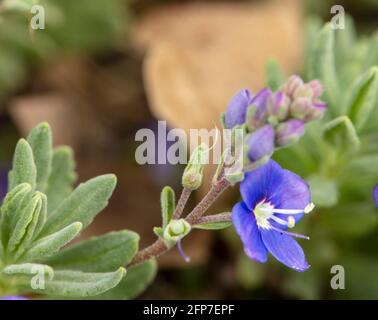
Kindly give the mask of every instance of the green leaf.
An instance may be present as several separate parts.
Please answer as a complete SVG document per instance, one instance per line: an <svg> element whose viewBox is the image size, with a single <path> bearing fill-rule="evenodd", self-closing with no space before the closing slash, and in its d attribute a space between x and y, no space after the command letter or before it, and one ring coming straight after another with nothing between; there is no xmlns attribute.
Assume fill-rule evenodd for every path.
<svg viewBox="0 0 378 320"><path fill-rule="evenodd" d="M24 240L26 245L30 242L32 237L39 218L40 213L43 206L43 199L44 195L37 191L33 196L29 203L23 208L15 227L11 232L11 235L7 247L7 251L8 253L16 251L21 245Z"/></svg>
<svg viewBox="0 0 378 320"><path fill-rule="evenodd" d="M15 251L14 256L16 259L27 249L28 249L32 242L38 235L42 229L46 220L47 200L45 195L40 192L36 192L34 196L29 204L29 208L32 204L35 197L36 204L33 210L32 214L32 218L26 229L24 234L17 245L15 245L13 251ZM11 251L12 249L12 241L13 237L10 238L8 250ZM20 219L16 226L17 228L19 223L23 219ZM29 209L26 207L25 211Z"/></svg>
<svg viewBox="0 0 378 320"><path fill-rule="evenodd" d="M307 180L310 186L312 200L316 206L323 207L332 207L338 203L339 193L338 187L335 181L329 179L316 174L310 176Z"/></svg>
<svg viewBox="0 0 378 320"><path fill-rule="evenodd" d="M115 175L109 174L97 177L79 185L62 203L55 211L51 213L42 232L43 235L50 234L76 221L82 222L83 228L89 225L97 214L107 206L109 198L112 194L116 184L116 179Z"/></svg>
<svg viewBox="0 0 378 320"><path fill-rule="evenodd" d="M144 263L129 268L126 275L119 284L119 285L103 294L95 297L95 299L106 300L123 300L132 299L140 295L152 281L155 278L157 266L155 260L150 260Z"/></svg>
<svg viewBox="0 0 378 320"><path fill-rule="evenodd" d="M82 224L79 222L75 222L70 225L52 234L41 239L34 243L32 247L19 259L25 261L30 261L41 260L42 258L46 258L57 252L62 247L68 243L78 235L82 228Z"/></svg>
<svg viewBox="0 0 378 320"><path fill-rule="evenodd" d="M10 236L18 220L18 216L21 212L21 208L26 198L28 201L31 197L32 192L32 188L30 184L26 183L22 183L11 190L6 196L1 207L1 236L2 242L4 246L8 243Z"/></svg>
<svg viewBox="0 0 378 320"><path fill-rule="evenodd" d="M350 203L346 204L343 204L337 207L337 209L333 208L328 210L319 216L320 220L324 227L330 230L333 234L347 238L355 237L359 237L374 231L378 224L378 216L373 203Z"/></svg>
<svg viewBox="0 0 378 320"><path fill-rule="evenodd" d="M9 275L18 274L27 274L31 275L33 274L40 273L42 269L44 274L49 276L49 279L52 279L54 275L54 270L50 266L43 264L27 263L23 263L25 264L17 264L9 265L2 270L2 272Z"/></svg>
<svg viewBox="0 0 378 320"><path fill-rule="evenodd" d="M284 77L281 69L278 63L275 59L269 59L266 64L266 68L267 86L271 88L274 91L278 89L284 82Z"/></svg>
<svg viewBox="0 0 378 320"><path fill-rule="evenodd" d="M46 193L48 200L48 206L49 212L53 212L72 191L72 183L76 180L75 167L75 163L73 157L73 150L69 147L64 146L58 148L53 151L52 160L52 167L50 175L48 179Z"/></svg>
<svg viewBox="0 0 378 320"><path fill-rule="evenodd" d="M354 126L351 120L346 116L341 116L334 119L326 124L323 129L323 136L326 141L337 148L346 150L350 150L357 151L360 146L360 140L358 136Z"/></svg>
<svg viewBox="0 0 378 320"><path fill-rule="evenodd" d="M104 273L86 273L79 271L65 270L55 271L54 278L45 282L45 288L43 289L33 290L38 293L62 297L83 297L94 296L105 292L117 286L127 272L124 268L119 268L117 271Z"/></svg>
<svg viewBox="0 0 378 320"><path fill-rule="evenodd" d="M334 49L334 31L330 23L327 23L322 29L315 40L310 59L310 77L320 79L326 88L325 93L326 101L329 102L336 107L339 100L339 90L338 81L335 64Z"/></svg>
<svg viewBox="0 0 378 320"><path fill-rule="evenodd" d="M94 237L65 249L44 262L51 265L56 269L65 269L98 272L104 272L116 269L121 266L126 265L131 262L138 249L139 235L134 232L125 230L123 231L111 232L98 237Z"/></svg>
<svg viewBox="0 0 378 320"><path fill-rule="evenodd" d="M371 113L376 106L378 102L378 67L373 67L357 79L350 90L351 94L349 98L348 109L348 114L351 120L359 131L368 120Z"/></svg>
<svg viewBox="0 0 378 320"><path fill-rule="evenodd" d="M36 181L37 185L37 189L43 192L46 190L47 182L49 176L51 171L52 151L52 140L51 129L47 123L41 123L34 128L30 133L27 139L32 149L33 153L34 161L36 166L37 172L37 176Z"/></svg>
<svg viewBox="0 0 378 320"><path fill-rule="evenodd" d="M161 206L162 216L163 228L165 228L171 220L173 216L174 210L175 212L175 195L174 191L171 187L167 186L165 186L162 191L161 194Z"/></svg>
<svg viewBox="0 0 378 320"><path fill-rule="evenodd" d="M29 183L34 189L36 185L36 180L37 172L36 167L34 162L33 153L31 148L28 142L24 139L20 139L16 147L14 156L13 161L13 167L9 174L9 191L19 184L24 183Z"/></svg>

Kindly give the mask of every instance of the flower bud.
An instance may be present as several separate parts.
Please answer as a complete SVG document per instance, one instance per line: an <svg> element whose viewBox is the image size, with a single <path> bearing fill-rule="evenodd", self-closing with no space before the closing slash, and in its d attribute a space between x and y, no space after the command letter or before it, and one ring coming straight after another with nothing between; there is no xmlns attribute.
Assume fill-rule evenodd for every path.
<svg viewBox="0 0 378 320"><path fill-rule="evenodd" d="M324 90L323 87L322 83L318 80L313 80L309 82L305 85L307 86L311 89L313 93L313 97L316 98L320 97L323 93Z"/></svg>
<svg viewBox="0 0 378 320"><path fill-rule="evenodd" d="M304 122L296 119L292 119L278 125L276 129L276 141L277 145L282 147L285 146L289 145L297 141L304 133Z"/></svg>
<svg viewBox="0 0 378 320"><path fill-rule="evenodd" d="M269 157L273 154L275 146L274 144L275 132L271 125L265 125L251 134L247 139L248 152L248 156L249 160L253 162L257 161L265 156L269 156Z"/></svg>
<svg viewBox="0 0 378 320"><path fill-rule="evenodd" d="M230 102L224 115L224 123L225 127L231 129L237 125L243 124L246 120L246 116L247 108L250 103L251 99L251 92L246 89L242 89L233 96Z"/></svg>
<svg viewBox="0 0 378 320"><path fill-rule="evenodd" d="M179 219L179 220L172 219L169 223L164 230L163 235L163 239L166 243L168 247L171 247L188 234L191 230L191 226L188 222L183 219Z"/></svg>
<svg viewBox="0 0 378 320"><path fill-rule="evenodd" d="M312 103L311 99L307 97L298 97L291 103L290 108L290 115L294 118L300 119L304 119L311 109Z"/></svg>
<svg viewBox="0 0 378 320"><path fill-rule="evenodd" d="M189 161L184 171L182 178L182 183L183 187L192 190L196 190L201 186L203 177L203 169L204 165L208 163L208 149L207 145L202 144L196 148L193 152Z"/></svg>
<svg viewBox="0 0 378 320"><path fill-rule="evenodd" d="M267 104L268 100L272 93L272 91L268 88L264 88L257 93L252 99L248 108L247 114L247 118L246 120L248 129L251 131L255 130L259 128L265 124L267 119Z"/></svg>
<svg viewBox="0 0 378 320"><path fill-rule="evenodd" d="M283 90L289 97L293 97L294 93L298 88L302 87L304 83L302 79L297 75L293 75L288 78L288 80L283 84L282 88L282 92Z"/></svg>
<svg viewBox="0 0 378 320"><path fill-rule="evenodd" d="M271 95L268 101L267 107L267 111L269 115L269 119L275 123L286 119L288 115L290 100L287 95L283 92L279 91L274 94Z"/></svg>
<svg viewBox="0 0 378 320"><path fill-rule="evenodd" d="M373 198L376 205L378 208L378 183L373 189Z"/></svg>
<svg viewBox="0 0 378 320"><path fill-rule="evenodd" d="M306 122L317 120L319 120L323 117L325 112L327 108L327 104L320 101L318 101L314 103L313 104L304 119L305 123Z"/></svg>

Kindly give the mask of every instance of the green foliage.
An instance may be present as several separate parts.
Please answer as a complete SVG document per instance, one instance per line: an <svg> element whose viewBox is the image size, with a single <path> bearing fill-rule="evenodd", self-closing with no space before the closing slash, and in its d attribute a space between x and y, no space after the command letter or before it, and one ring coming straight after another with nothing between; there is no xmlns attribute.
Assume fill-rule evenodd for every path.
<svg viewBox="0 0 378 320"><path fill-rule="evenodd" d="M32 67L46 59L50 59L65 52L65 53L86 52L90 53L102 51L112 46L123 33L128 20L127 1L121 0L83 0L79 1L71 0L64 1L58 0L3 0L0 7L0 41L1 45L0 56L0 101L24 83ZM29 25L32 15L31 6L37 3L45 8L46 29L31 30Z"/></svg>
<svg viewBox="0 0 378 320"><path fill-rule="evenodd" d="M72 190L72 184L76 177L72 151L69 147L52 148L52 139L50 127L45 122L33 128L27 140L21 139L17 144L13 161L13 166L9 175L9 190L1 206L0 227L0 296L10 294L26 294L30 293L60 297L83 298L102 294L111 289L109 296L122 299L131 298L141 293L152 280L156 269L155 262L149 261L139 266L131 267L129 273L121 266L128 266L138 251L139 236L134 232L126 230L108 233L61 249L78 236L81 230L89 225L97 214L107 205L116 185L116 177L111 174L99 176L79 185L76 189ZM166 206L167 217L172 216L172 207ZM171 200L172 193L168 191L168 204ZM43 282L36 281L43 275Z"/></svg>

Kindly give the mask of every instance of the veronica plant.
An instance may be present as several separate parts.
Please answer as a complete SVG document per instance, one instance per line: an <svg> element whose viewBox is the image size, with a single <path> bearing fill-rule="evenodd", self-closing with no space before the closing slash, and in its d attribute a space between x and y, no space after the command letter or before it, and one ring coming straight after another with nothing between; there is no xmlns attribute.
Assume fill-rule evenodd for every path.
<svg viewBox="0 0 378 320"><path fill-rule="evenodd" d="M133 298L141 292L153 278L155 273L155 262L152 260L138 266L125 269L134 257L138 249L139 236L134 232L126 230L111 232L102 236L94 237L70 246L65 246L79 235L81 231L89 225L95 217L107 204L116 185L116 176L109 174L100 176L80 184L74 191L71 186L76 179L74 168L73 152L68 146L53 148L50 128L45 122L34 128L26 139L21 139L16 146L13 161L13 166L9 174L9 183L8 192L1 206L0 235L0 296L12 296L19 295L82 298L96 296L102 298L125 299Z"/></svg>

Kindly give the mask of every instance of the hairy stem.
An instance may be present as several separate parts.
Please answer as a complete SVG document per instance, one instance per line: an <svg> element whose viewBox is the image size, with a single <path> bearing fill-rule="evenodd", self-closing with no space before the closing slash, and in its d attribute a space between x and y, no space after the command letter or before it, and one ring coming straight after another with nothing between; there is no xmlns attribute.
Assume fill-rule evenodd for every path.
<svg viewBox="0 0 378 320"><path fill-rule="evenodd" d="M232 214L230 213L223 213L225 214L220 214L214 215L204 216L199 219L198 224L201 224L215 222L225 222L232 221Z"/></svg>
<svg viewBox="0 0 378 320"><path fill-rule="evenodd" d="M173 219L179 219L181 216L189 198L192 192L191 190L187 188L183 188L182 192L176 207L173 217Z"/></svg>

